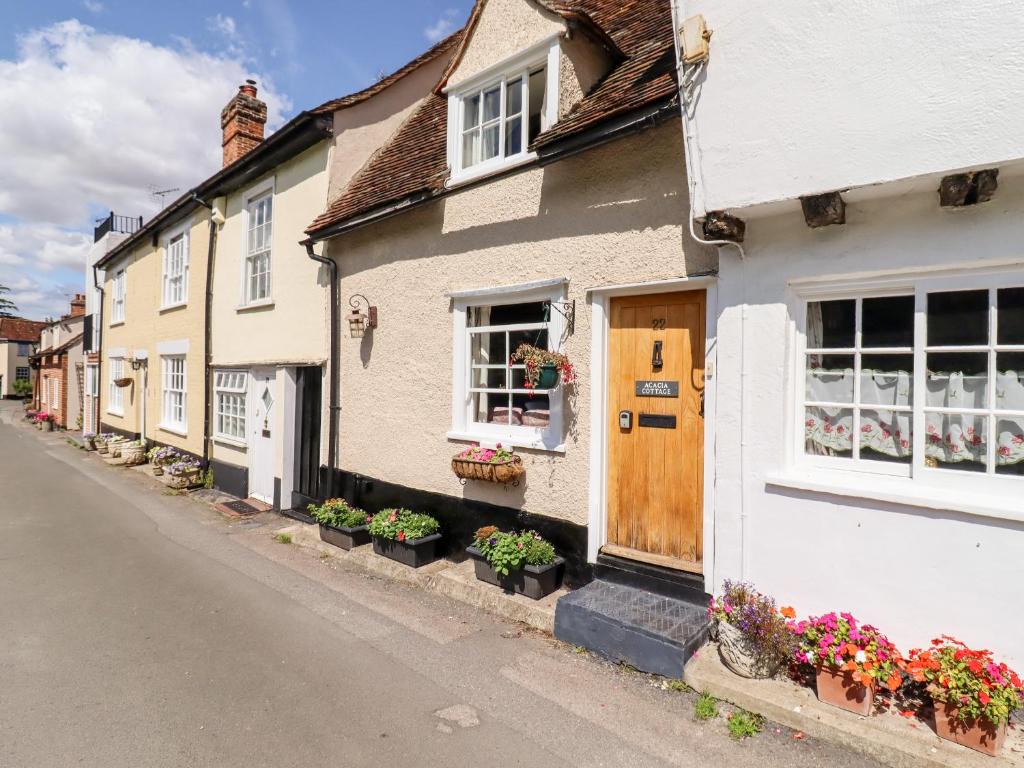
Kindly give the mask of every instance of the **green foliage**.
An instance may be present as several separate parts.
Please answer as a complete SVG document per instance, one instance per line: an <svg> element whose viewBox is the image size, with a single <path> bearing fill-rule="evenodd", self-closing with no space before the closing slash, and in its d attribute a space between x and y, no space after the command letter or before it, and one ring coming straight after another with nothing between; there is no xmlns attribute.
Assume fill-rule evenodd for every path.
<svg viewBox="0 0 1024 768"><path fill-rule="evenodd" d="M733 739L740 740L753 737L761 732L764 720L760 715L755 714L742 710L738 710L729 716L728 723L728 730L730 735Z"/></svg>
<svg viewBox="0 0 1024 768"><path fill-rule="evenodd" d="M291 535L287 533L280 533L275 536L276 541L282 544L292 544L293 539Z"/></svg>
<svg viewBox="0 0 1024 768"><path fill-rule="evenodd" d="M205 472L200 472L200 483L203 488L209 490L213 488L214 484L214 476L212 468L208 468Z"/></svg>
<svg viewBox="0 0 1024 768"><path fill-rule="evenodd" d="M373 516L369 526L369 532L371 536L398 541L415 540L421 539L439 532L440 524L436 519L426 514L416 513L406 509L386 509Z"/></svg>
<svg viewBox="0 0 1024 768"><path fill-rule="evenodd" d="M30 381L22 380L16 380L13 385L13 391L16 396L24 398L29 397L32 393L32 385Z"/></svg>
<svg viewBox="0 0 1024 768"><path fill-rule="evenodd" d="M481 551L485 559L499 574L507 576L513 571L521 570L525 565L542 566L551 564L555 560L556 554L553 546L534 531L504 533L492 526L479 529L476 533L474 546Z"/></svg>
<svg viewBox="0 0 1024 768"><path fill-rule="evenodd" d="M10 288L0 283L0 317L9 317L19 309L14 302L4 296L4 294L10 293Z"/></svg>
<svg viewBox="0 0 1024 768"><path fill-rule="evenodd" d="M714 697L708 692L703 692L696 701L694 707L694 716L697 721L706 721L716 719L719 715L718 703Z"/></svg>
<svg viewBox="0 0 1024 768"><path fill-rule="evenodd" d="M308 510L313 518L321 525L336 528L355 528L367 525L370 519L366 512L350 505L343 499L329 499L322 505L309 505Z"/></svg>
<svg viewBox="0 0 1024 768"><path fill-rule="evenodd" d="M661 689L671 691L677 693L685 693L693 690L683 680L675 679L667 679L662 682Z"/></svg>

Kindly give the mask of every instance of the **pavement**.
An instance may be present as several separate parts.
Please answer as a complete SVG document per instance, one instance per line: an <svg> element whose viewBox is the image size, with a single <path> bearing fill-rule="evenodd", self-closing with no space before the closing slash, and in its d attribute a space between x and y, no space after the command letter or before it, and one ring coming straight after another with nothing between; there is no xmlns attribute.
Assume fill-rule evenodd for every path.
<svg viewBox="0 0 1024 768"><path fill-rule="evenodd" d="M276 541L275 533L291 523L271 513L243 520L227 518L187 495L173 495L141 471L112 467L67 443L65 435L40 433L21 422L21 405L0 402L0 766L6 768L197 766L216 768L355 766L670 766L875 768L872 759L769 723L758 737L736 743L727 736L724 718L699 723L692 718L695 695L568 648L543 634L409 584L387 579L325 554Z"/></svg>

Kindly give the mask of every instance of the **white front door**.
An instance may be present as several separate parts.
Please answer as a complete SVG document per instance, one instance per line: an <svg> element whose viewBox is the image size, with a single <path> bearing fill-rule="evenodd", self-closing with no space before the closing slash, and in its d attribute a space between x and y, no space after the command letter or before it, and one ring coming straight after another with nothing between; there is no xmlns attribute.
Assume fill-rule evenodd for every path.
<svg viewBox="0 0 1024 768"><path fill-rule="evenodd" d="M274 457L275 453L274 446L275 414L277 394L276 379L276 371L267 369L257 369L252 372L247 419L249 434L249 496L269 504L274 504Z"/></svg>

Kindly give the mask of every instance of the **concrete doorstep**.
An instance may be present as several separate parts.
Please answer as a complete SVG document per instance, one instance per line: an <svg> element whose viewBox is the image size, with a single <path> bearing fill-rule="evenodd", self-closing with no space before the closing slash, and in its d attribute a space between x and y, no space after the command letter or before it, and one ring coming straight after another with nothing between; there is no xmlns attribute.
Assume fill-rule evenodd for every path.
<svg viewBox="0 0 1024 768"><path fill-rule="evenodd" d="M1024 735L1016 730L1009 730L1003 754L993 758L939 738L928 723L893 712L879 712L870 717L860 717L818 700L814 691L788 680L752 680L739 677L727 669L720 660L717 644L709 642L686 665L685 682L693 688L806 734L865 754L892 768L999 768L1024 766Z"/></svg>
<svg viewBox="0 0 1024 768"><path fill-rule="evenodd" d="M495 614L509 620L519 622L549 634L553 634L556 602L569 591L563 588L541 600L535 601L522 595L505 593L501 588L477 581L472 561L455 563L442 559L418 569L414 569L374 553L371 544L346 551L320 540L318 525L294 523L275 531L275 535L286 534L291 535L293 543L356 565L365 570L385 578L412 584Z"/></svg>

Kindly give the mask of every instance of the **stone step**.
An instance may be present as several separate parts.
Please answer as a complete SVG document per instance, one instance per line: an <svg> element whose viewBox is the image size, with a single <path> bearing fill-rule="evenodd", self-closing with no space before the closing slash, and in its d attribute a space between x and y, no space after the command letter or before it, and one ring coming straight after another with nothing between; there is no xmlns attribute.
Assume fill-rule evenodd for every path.
<svg viewBox="0 0 1024 768"><path fill-rule="evenodd" d="M676 679L682 678L685 665L696 650L707 641L710 626L705 604L676 598L635 587L599 579L564 597L557 603L555 619L555 637L564 642L583 647L612 660L628 664L640 670Z"/></svg>

